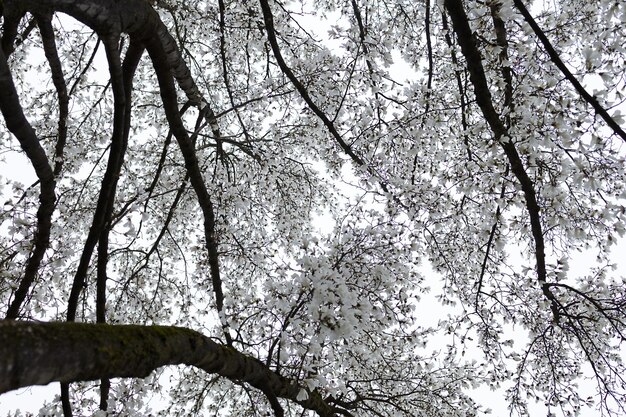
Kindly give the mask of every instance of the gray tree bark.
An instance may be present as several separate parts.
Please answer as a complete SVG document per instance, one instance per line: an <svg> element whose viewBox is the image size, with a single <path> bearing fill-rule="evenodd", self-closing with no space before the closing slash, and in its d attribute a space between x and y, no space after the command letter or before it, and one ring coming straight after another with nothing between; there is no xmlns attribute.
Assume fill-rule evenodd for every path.
<svg viewBox="0 0 626 417"><path fill-rule="evenodd" d="M195 331L186 328L167 326L116 325L66 322L44 323L5 320L0 322L0 393L27 386L47 384L54 381L71 382L120 377L146 377L157 368L168 365L181 364L193 366L212 374L216 374L234 381L244 382L275 398L283 398L299 404L323 417L335 415L335 409L325 402L317 392L308 392L309 398L305 400L295 400L302 387L293 381L279 375L258 360L227 346L222 345Z"/></svg>

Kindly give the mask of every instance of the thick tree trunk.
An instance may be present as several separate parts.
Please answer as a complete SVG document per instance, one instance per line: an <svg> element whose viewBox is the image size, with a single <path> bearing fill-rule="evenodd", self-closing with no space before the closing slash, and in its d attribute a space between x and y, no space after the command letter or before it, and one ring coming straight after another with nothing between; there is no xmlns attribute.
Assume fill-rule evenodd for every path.
<svg viewBox="0 0 626 417"><path fill-rule="evenodd" d="M43 323L4 321L0 323L0 393L26 386L44 384L54 381L68 382L98 379L102 377L145 377L157 367L172 364L201 364L208 371L235 375L240 361L253 360L244 356L235 360L235 355L230 355L229 360L223 361L225 353L218 344L196 332L182 328L159 326L108 325L77 323ZM228 367L225 362L232 362Z"/></svg>
<svg viewBox="0 0 626 417"><path fill-rule="evenodd" d="M64 322L44 323L5 320L0 322L0 393L27 386L47 384L54 381L71 382L120 377L147 377L153 370L166 365L181 364L190 365L235 381L245 382L267 394L297 402L304 407L315 411L321 416L333 416L333 409L315 392L309 392L309 400L295 401L300 388L295 382L277 374L261 362L230 347L224 346L195 331L186 328L165 326L115 325Z"/></svg>

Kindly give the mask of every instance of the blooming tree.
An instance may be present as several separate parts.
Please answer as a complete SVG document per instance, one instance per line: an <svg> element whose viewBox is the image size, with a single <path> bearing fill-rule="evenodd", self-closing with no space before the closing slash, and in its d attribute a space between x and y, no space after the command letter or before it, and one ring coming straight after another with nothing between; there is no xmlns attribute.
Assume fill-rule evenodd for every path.
<svg viewBox="0 0 626 417"><path fill-rule="evenodd" d="M529 405L539 400L552 414L573 415L590 406L603 416L626 413L626 371L624 364L626 293L624 282L611 267L609 251L625 229L624 124L619 111L626 79L626 2L615 0L474 0L411 1L397 0L216 0L3 0L0 58L0 108L4 121L2 153L14 153L20 147L38 178L30 185L5 172L0 217L0 298L5 319L0 324L0 392L60 380L60 399L44 406L44 415L150 415L157 395L164 415L473 416L488 411L472 397L474 387L487 386L504 394L513 415L527 415ZM597 266L570 271L569 263L584 254L597 253Z"/></svg>

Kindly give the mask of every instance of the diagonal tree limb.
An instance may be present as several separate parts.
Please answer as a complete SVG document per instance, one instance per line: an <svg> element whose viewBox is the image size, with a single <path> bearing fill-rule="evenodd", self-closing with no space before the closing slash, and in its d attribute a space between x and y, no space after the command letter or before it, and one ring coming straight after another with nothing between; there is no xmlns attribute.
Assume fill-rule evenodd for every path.
<svg viewBox="0 0 626 417"><path fill-rule="evenodd" d="M196 194L198 202L203 213L205 242L208 253L210 273L217 308L227 345L232 345L232 339L224 313L224 296L219 264L218 242L216 232L216 223L214 207L200 168L193 141L189 136L180 116L176 91L171 74L167 51L157 39L153 38L146 41L146 46L157 76L164 110L172 133L178 142L192 186ZM203 110L211 110L206 105Z"/></svg>
<svg viewBox="0 0 626 417"><path fill-rule="evenodd" d="M469 21L463 6L462 0L445 0L444 5L451 19L454 31L466 61L466 65L470 75L470 80L474 87L476 101L496 140L504 152L509 162L511 170L519 182L524 193L526 205L531 225L531 230L535 246L535 257L537 280L545 298L550 301L551 309L555 321L559 320L560 314L558 301L546 283L546 270L545 247L541 222L540 208L538 203L534 184L526 171L522 160L515 146L508 136L508 130L494 107L486 76L483 68L481 55L476 44L475 37L469 25Z"/></svg>
<svg viewBox="0 0 626 417"><path fill-rule="evenodd" d="M308 106L324 124L335 140L347 155L359 166L367 167L366 163L360 156L355 153L349 145L345 142L333 123L326 115L313 101L306 88L298 79L288 66L283 57L276 37L272 11L267 0L260 0L262 10L265 23L265 27L268 39L278 65L282 71L292 83L302 98Z"/></svg>
<svg viewBox="0 0 626 417"><path fill-rule="evenodd" d="M609 115L607 111L598 101L595 97L588 93L585 89L571 72L560 58L559 55L550 42L545 34L534 19L521 0L513 0L513 2L542 44L553 62L584 100L590 104L598 115L602 118L613 131L626 142L626 133L614 119Z"/></svg>
<svg viewBox="0 0 626 417"><path fill-rule="evenodd" d="M393 194L388 182L378 174L373 166L369 164L360 156L354 151L350 145L346 143L333 122L327 116L322 109L317 106L310 96L306 88L289 67L283 57L277 40L271 8L267 0L260 0L261 9L262 9L267 37L278 65L282 72L291 82L307 105L321 121L344 152L357 166L361 167L376 180L380 187L398 206L406 208L407 206L400 199L397 195Z"/></svg>

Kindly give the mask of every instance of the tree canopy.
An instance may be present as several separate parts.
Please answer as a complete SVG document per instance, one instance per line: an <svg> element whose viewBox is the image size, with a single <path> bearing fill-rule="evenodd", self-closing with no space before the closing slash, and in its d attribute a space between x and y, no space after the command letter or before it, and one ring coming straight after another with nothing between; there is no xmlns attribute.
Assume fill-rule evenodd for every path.
<svg viewBox="0 0 626 417"><path fill-rule="evenodd" d="M626 80L626 3L619 0L340 0L126 0L3 0L0 51L0 109L4 123L0 153L25 155L37 181L25 184L19 173L2 173L0 222L0 392L59 380L61 397L43 406L44 415L121 415L354 416L482 416L489 407L473 397L476 387L490 387L506 398L512 415L528 415L528 404L541 403L549 414L572 415L595 408L598 415L626 414L626 284L612 264L610 250L624 233L626 221L624 91ZM597 261L583 270L569 265L590 253Z"/></svg>

